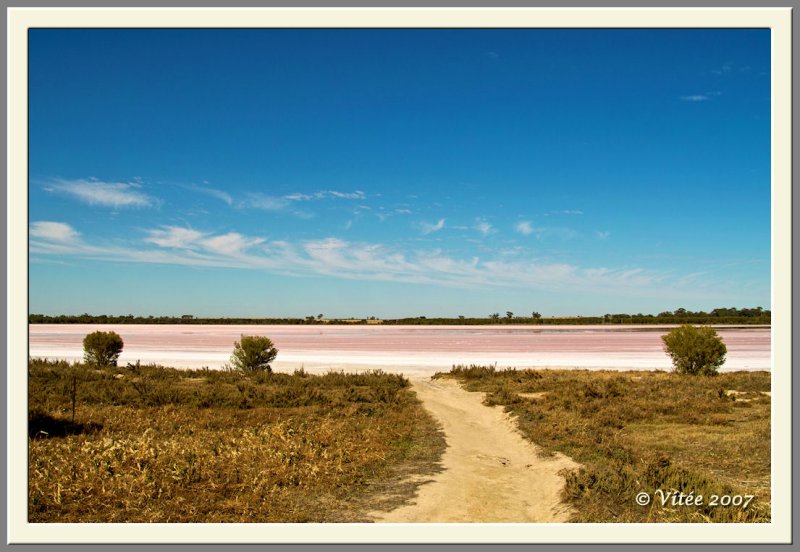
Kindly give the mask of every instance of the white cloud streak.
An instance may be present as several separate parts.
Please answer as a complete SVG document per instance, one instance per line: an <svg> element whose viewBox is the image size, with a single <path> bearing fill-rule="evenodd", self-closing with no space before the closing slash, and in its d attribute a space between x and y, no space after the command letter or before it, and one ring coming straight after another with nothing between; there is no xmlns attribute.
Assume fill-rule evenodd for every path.
<svg viewBox="0 0 800 552"><path fill-rule="evenodd" d="M127 246L90 244L81 239L77 231L66 223L43 221L31 224L30 252L35 255L83 258L106 261L172 264L205 267L222 267L263 270L286 275L302 276L325 275L338 278L438 285L458 288L507 287L524 289L597 291L647 295L687 282L688 291L706 294L708 290L699 290L694 279L635 268L581 267L566 263L549 263L534 259L516 257L512 260L496 259L481 260L477 257L462 259L452 257L438 249L406 251L382 244L346 241L335 237L291 243L231 232L216 234L173 226L150 230L141 243Z"/></svg>
<svg viewBox="0 0 800 552"><path fill-rule="evenodd" d="M166 226L159 229L150 230L149 235L144 241L161 247L172 248L187 249L196 248L199 240L205 235L200 232L187 228L171 226Z"/></svg>
<svg viewBox="0 0 800 552"><path fill-rule="evenodd" d="M695 102L700 102L709 100L709 97L707 95L697 94L695 95L691 95L681 96L680 99L684 101Z"/></svg>
<svg viewBox="0 0 800 552"><path fill-rule="evenodd" d="M246 194L247 199L242 204L242 206L269 211L280 211L286 209L291 205L290 201L285 198L281 197L272 196L257 192Z"/></svg>
<svg viewBox="0 0 800 552"><path fill-rule="evenodd" d="M228 193L222 190L217 189L209 187L195 186L190 186L189 188L194 191L205 194L220 200L227 204L229 206L233 206L234 202L233 197Z"/></svg>
<svg viewBox="0 0 800 552"><path fill-rule="evenodd" d="M143 240L147 243L151 243L163 248L167 248L200 251L223 256L240 256L246 250L263 243L266 239L257 237L247 237L235 232L231 232L214 236L188 228L172 226L165 226L161 228L148 231L149 236Z"/></svg>
<svg viewBox="0 0 800 552"><path fill-rule="evenodd" d="M47 241L63 243L76 242L79 238L79 233L67 224L58 222L42 221L30 224L29 236L33 238L40 238Z"/></svg>
<svg viewBox="0 0 800 552"><path fill-rule="evenodd" d="M366 195L363 191L343 192L331 190L323 190L311 194L299 193L294 193L281 196L275 196L257 192L246 193L245 200L238 204L239 207L251 208L274 212L287 212L301 218L314 218L312 213L295 208L296 203L328 199L340 199L361 200L366 199ZM370 209L366 206L358 206L362 209Z"/></svg>
<svg viewBox="0 0 800 552"><path fill-rule="evenodd" d="M294 201L305 201L327 199L357 199L361 200L366 199L365 193L359 190L352 192L343 192L331 190L325 190L321 191L318 191L311 194L297 193L290 194L282 197L287 200Z"/></svg>
<svg viewBox="0 0 800 552"><path fill-rule="evenodd" d="M440 231L444 228L445 224L445 220L443 217L433 224L424 222L420 223L421 232L425 235Z"/></svg>
<svg viewBox="0 0 800 552"><path fill-rule="evenodd" d="M584 215L583 211L579 210L559 210L557 211L552 211L551 214L564 215Z"/></svg>
<svg viewBox="0 0 800 552"><path fill-rule="evenodd" d="M46 191L67 195L89 205L96 205L116 208L129 207L150 207L158 203L154 198L138 190L141 185L137 182L107 182L91 179L80 179L78 180L56 180L45 187Z"/></svg>
<svg viewBox="0 0 800 552"><path fill-rule="evenodd" d="M495 231L492 225L488 222L482 219L478 219L474 228L476 230L482 234L483 236L487 236Z"/></svg>
<svg viewBox="0 0 800 552"><path fill-rule="evenodd" d="M527 221L519 221L515 226L515 230L519 233L523 235L529 235L533 232L533 228L531 222Z"/></svg>
<svg viewBox="0 0 800 552"><path fill-rule="evenodd" d="M247 237L235 232L231 232L226 234L215 236L202 240L201 244L206 251L216 254L226 256L239 256L243 255L245 251L264 242L264 238L252 237Z"/></svg>
<svg viewBox="0 0 800 552"><path fill-rule="evenodd" d="M526 236L533 235L539 240L554 237L563 240L568 240L576 238L580 235L578 232L569 228L555 227L534 227L530 221L520 221L515 226L515 230L519 233Z"/></svg>

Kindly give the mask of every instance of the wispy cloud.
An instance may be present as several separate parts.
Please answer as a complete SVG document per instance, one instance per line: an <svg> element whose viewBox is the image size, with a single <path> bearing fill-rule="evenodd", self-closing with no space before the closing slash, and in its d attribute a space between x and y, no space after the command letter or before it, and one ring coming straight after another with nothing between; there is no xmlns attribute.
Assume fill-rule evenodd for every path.
<svg viewBox="0 0 800 552"><path fill-rule="evenodd" d="M559 210L555 211L551 211L551 214L562 215L583 215L584 213L583 211L579 210Z"/></svg>
<svg viewBox="0 0 800 552"><path fill-rule="evenodd" d="M140 191L141 184L137 182L109 182L92 179L79 179L77 180L56 180L48 184L44 189L50 192L64 194L87 204L117 208L126 207L150 207L157 203L156 199Z"/></svg>
<svg viewBox="0 0 800 552"><path fill-rule="evenodd" d="M412 210L405 208L397 208L393 210L395 211L394 212L401 215L408 215L412 214Z"/></svg>
<svg viewBox="0 0 800 552"><path fill-rule="evenodd" d="M343 192L331 190L322 190L310 194L300 193L294 193L283 196L286 199L292 201L305 201L327 199L357 199L361 200L366 199L366 195L363 191L357 190L353 192Z"/></svg>
<svg viewBox="0 0 800 552"><path fill-rule="evenodd" d="M234 202L233 197L228 193L224 191L215 188L193 185L187 187L194 191L205 194L218 199L230 206L232 206Z"/></svg>
<svg viewBox="0 0 800 552"><path fill-rule="evenodd" d="M420 223L420 228L422 233L426 235L432 233L439 231L444 228L445 224L445 218L440 219L434 224L424 222Z"/></svg>
<svg viewBox="0 0 800 552"><path fill-rule="evenodd" d="M311 195L299 193L294 193L284 196L283 195L283 199L293 201L305 201L310 200L315 198Z"/></svg>
<svg viewBox="0 0 800 552"><path fill-rule="evenodd" d="M249 249L265 242L265 238L255 237L247 237L235 232L230 232L225 234L215 236L202 240L201 244L208 252L226 256L239 256Z"/></svg>
<svg viewBox="0 0 800 552"><path fill-rule="evenodd" d="M340 192L336 191L318 192L319 193L326 194L331 197L337 198L350 199L366 199L366 194L362 191L357 190L354 192Z"/></svg>
<svg viewBox="0 0 800 552"><path fill-rule="evenodd" d="M301 218L313 218L314 214L296 207L297 203L328 199L338 199L361 200L366 199L366 195L363 191L345 192L330 190L324 190L309 194L303 193L295 193L279 196L270 195L258 192L252 192L245 194L245 200L239 203L239 207L246 207L275 212L284 211ZM369 206L359 206L358 209L369 209Z"/></svg>
<svg viewBox="0 0 800 552"><path fill-rule="evenodd" d="M287 209L291 204L289 200L283 197L272 196L258 192L251 192L246 194L246 199L240 206L249 207L269 211L279 211Z"/></svg>
<svg viewBox="0 0 800 552"><path fill-rule="evenodd" d="M519 221L515 226L515 230L519 233L523 235L530 235L534 230L530 221Z"/></svg>
<svg viewBox="0 0 800 552"><path fill-rule="evenodd" d="M694 102L698 102L709 101L722 95L722 91L709 91L702 94L698 94L686 95L680 97L681 101Z"/></svg>
<svg viewBox="0 0 800 552"><path fill-rule="evenodd" d="M734 66L732 62L724 62L721 66L717 68L712 70L711 72L716 75L722 75L727 74L733 71Z"/></svg>
<svg viewBox="0 0 800 552"><path fill-rule="evenodd" d="M569 240L579 237L579 233L573 229L560 227L534 227L530 221L520 221L515 226L515 230L519 233L526 236L533 234L538 240L553 237L563 240Z"/></svg>
<svg viewBox="0 0 800 552"><path fill-rule="evenodd" d="M366 199L366 194L359 190L352 192L343 192L332 190L317 191L309 194L300 192L283 195L272 195L259 192L245 192L238 201L228 192L207 186L188 185L187 188L197 192L217 198L230 206L235 206L241 208L251 208L269 211L285 211L303 218L310 218L314 216L306 211L296 209L292 206L297 202L328 199Z"/></svg>
<svg viewBox="0 0 800 552"><path fill-rule="evenodd" d="M607 240L610 236L611 233L608 231L596 231L595 234L596 237L601 240Z"/></svg>
<svg viewBox="0 0 800 552"><path fill-rule="evenodd" d="M719 67L712 70L712 73L718 76L730 76L734 75L738 73L748 73L753 69L748 65L739 65L731 61L729 61L724 63Z"/></svg>
<svg viewBox="0 0 800 552"><path fill-rule="evenodd" d="M483 236L487 236L492 233L496 231L490 223L483 219L477 219L475 224L474 229L481 233Z"/></svg>
<svg viewBox="0 0 800 552"><path fill-rule="evenodd" d="M199 241L205 234L189 228L170 226L165 226L159 229L154 229L149 231L149 236L145 238L145 242L152 243L161 247L174 248L190 248L197 247Z"/></svg>
<svg viewBox="0 0 800 552"><path fill-rule="evenodd" d="M438 249L406 251L398 247L375 243L353 242L334 237L291 243L231 232L218 234L171 226L150 230L142 241L127 246L94 244L85 242L74 228L64 223L44 221L31 224L31 254L63 257L70 256L98 260L254 269L289 275L326 275L338 278L432 284L450 287L478 288L487 286L550 290L576 289L646 295L688 283L684 291L707 295L709 289L699 289L693 277L637 268L581 267L567 263L550 263L525 257L522 249L508 261L508 255L484 260L477 257L455 258Z"/></svg>
<svg viewBox="0 0 800 552"><path fill-rule="evenodd" d="M255 237L247 237L235 232L216 235L200 232L190 228L171 226L165 226L158 229L149 230L148 235L143 241L165 248L201 251L223 256L235 256L240 255L246 250L265 242L265 238Z"/></svg>
<svg viewBox="0 0 800 552"><path fill-rule="evenodd" d="M75 242L80 236L78 232L73 229L70 225L60 222L41 221L30 224L29 236L33 238L39 238L50 241L66 243Z"/></svg>

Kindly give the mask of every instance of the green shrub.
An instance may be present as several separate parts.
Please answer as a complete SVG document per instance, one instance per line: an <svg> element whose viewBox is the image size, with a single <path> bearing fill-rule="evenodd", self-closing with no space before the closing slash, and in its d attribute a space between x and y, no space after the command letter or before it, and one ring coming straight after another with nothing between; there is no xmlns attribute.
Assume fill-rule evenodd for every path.
<svg viewBox="0 0 800 552"><path fill-rule="evenodd" d="M249 373L265 372L271 373L271 368L270 363L277 357L278 349L274 347L273 343L269 338L262 336L248 336L242 335L240 341L235 342L233 353L231 359L231 363L234 369L242 372Z"/></svg>
<svg viewBox="0 0 800 552"><path fill-rule="evenodd" d="M112 331L107 332L97 331L90 334L86 335L83 341L84 353L84 358L87 364L105 366L117 366L117 360L123 349L123 340L118 334Z"/></svg>
<svg viewBox="0 0 800 552"><path fill-rule="evenodd" d="M677 373L696 375L715 375L719 367L724 363L727 349L724 343L712 327L697 327L690 325L683 325L662 336L666 353L672 358L674 368Z"/></svg>

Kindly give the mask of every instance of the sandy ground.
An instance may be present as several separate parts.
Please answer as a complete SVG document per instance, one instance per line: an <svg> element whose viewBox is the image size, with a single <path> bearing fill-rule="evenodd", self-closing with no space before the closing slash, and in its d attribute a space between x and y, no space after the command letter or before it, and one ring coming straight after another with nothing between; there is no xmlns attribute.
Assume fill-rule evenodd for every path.
<svg viewBox="0 0 800 552"><path fill-rule="evenodd" d="M482 404L484 394L467 392L453 380L412 379L412 385L424 405L440 423L445 434L447 448L442 458L443 471L434 476L431 481L422 484L413 503L386 513L372 512L376 522L518 522L522 523L566 521L571 512L559 497L565 479L557 473L562 469L578 467L572 460L562 455L545 458L538 456L536 447L522 437L511 418L499 407L487 407Z"/></svg>
<svg viewBox="0 0 800 552"><path fill-rule="evenodd" d="M291 371L302 366L310 373L331 370L357 371L377 368L414 377L430 376L437 371L448 371L453 364L496 364L500 367L577 368L626 370L641 369L671 369L670 360L664 352L660 337L668 329L639 326L342 326L330 325L294 326L186 325L49 325L30 325L30 356L79 360L82 356L82 339L89 332L114 330L124 338L125 346L120 362L158 363L169 366L195 368L219 368L229 361L234 342L243 334L266 335L272 339L280 351L273 368L278 371ZM729 350L723 370L771 370L771 336L769 328L719 328L719 332Z"/></svg>

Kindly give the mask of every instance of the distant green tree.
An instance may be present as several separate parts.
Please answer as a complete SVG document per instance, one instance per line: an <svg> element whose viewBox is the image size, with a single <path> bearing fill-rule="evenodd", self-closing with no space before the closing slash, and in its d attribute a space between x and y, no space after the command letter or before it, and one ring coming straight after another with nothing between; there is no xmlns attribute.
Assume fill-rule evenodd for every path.
<svg viewBox="0 0 800 552"><path fill-rule="evenodd" d="M85 336L83 341L84 355L84 359L86 363L94 365L107 366L116 366L118 358L122 351L124 343L122 339L116 332L110 331L108 332L96 331Z"/></svg>
<svg viewBox="0 0 800 552"><path fill-rule="evenodd" d="M687 324L671 330L668 334L662 336L665 351L672 359L674 368L677 373L695 375L715 375L724 362L727 351L725 344L713 328L705 326L700 328Z"/></svg>
<svg viewBox="0 0 800 552"><path fill-rule="evenodd" d="M534 320L538 321L540 320L542 316L539 312L535 311L533 311L531 316Z"/></svg>
<svg viewBox="0 0 800 552"><path fill-rule="evenodd" d="M512 319L513 317L513 312L509 311L506 311L506 318L508 319Z"/></svg>
<svg viewBox="0 0 800 552"><path fill-rule="evenodd" d="M494 321L499 320L500 316L499 313L492 313L489 318Z"/></svg>
<svg viewBox="0 0 800 552"><path fill-rule="evenodd" d="M262 336L250 336L242 335L240 341L235 341L233 353L231 357L231 363L234 369L247 373L264 372L271 373L272 371L270 364L277 356L278 350L269 338Z"/></svg>

